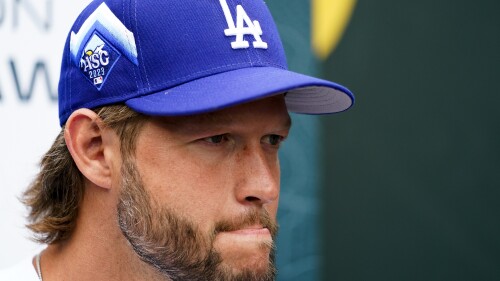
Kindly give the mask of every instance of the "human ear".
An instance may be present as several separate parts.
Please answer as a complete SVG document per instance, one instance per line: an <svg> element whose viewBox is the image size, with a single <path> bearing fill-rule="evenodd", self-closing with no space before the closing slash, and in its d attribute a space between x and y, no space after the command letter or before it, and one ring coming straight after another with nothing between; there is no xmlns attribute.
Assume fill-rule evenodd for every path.
<svg viewBox="0 0 500 281"><path fill-rule="evenodd" d="M113 146L116 142L116 135L109 132L111 130L106 128L99 116L91 110L87 109L78 109L72 113L66 123L64 135L67 147L76 165L85 178L94 184L103 188L110 189L112 184L112 176Z"/></svg>

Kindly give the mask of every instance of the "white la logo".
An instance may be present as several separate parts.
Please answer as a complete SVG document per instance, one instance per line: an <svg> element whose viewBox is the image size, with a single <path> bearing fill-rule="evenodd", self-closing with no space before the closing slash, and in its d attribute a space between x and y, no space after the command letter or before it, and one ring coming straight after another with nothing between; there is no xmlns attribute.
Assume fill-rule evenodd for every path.
<svg viewBox="0 0 500 281"><path fill-rule="evenodd" d="M253 35L254 39L253 46L254 48L267 49L269 45L265 42L263 42L260 36L263 34L262 30L258 21L256 19L253 23L241 5L237 5L236 10L236 27L234 22L226 0L220 0L220 3L224 12L226 20L229 28L224 30L226 36L236 36L236 41L230 43L233 49L240 49L249 47L249 42L244 39L244 35ZM246 27L244 26L246 23Z"/></svg>

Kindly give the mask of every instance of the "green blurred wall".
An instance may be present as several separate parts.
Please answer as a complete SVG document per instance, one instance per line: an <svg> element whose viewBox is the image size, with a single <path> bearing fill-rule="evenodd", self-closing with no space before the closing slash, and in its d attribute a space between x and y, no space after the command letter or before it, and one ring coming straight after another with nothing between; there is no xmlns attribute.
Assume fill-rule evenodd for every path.
<svg viewBox="0 0 500 281"><path fill-rule="evenodd" d="M344 83L356 93L357 103L351 111L322 119L321 128L325 136L321 145L322 165L325 184L321 191L322 214L323 280L347 281L384 280L500 280L500 78L500 1L428 0L413 1L381 0L377 1L359 1L343 40L324 66L324 74L327 78Z"/></svg>

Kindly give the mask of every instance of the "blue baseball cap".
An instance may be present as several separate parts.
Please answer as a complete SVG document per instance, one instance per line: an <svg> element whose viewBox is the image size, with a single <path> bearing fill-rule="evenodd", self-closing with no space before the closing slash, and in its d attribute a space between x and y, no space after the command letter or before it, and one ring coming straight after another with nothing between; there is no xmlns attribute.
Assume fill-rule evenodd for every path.
<svg viewBox="0 0 500 281"><path fill-rule="evenodd" d="M321 114L345 111L354 104L354 96L347 88L335 83L289 71L280 37L271 15L263 0L203 0L155 1L95 0L84 9L75 22L66 41L62 62L59 86L59 115L61 127L74 110L81 108L93 108L105 105L123 103L135 111L148 115L159 116L176 116L197 114L213 111L234 105L286 92L285 98L288 110L299 113Z"/></svg>

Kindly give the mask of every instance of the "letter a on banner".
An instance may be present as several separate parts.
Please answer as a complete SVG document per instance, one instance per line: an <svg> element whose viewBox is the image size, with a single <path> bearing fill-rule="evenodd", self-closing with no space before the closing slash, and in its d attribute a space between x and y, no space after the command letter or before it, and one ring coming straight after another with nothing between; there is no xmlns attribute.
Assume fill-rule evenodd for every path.
<svg viewBox="0 0 500 281"><path fill-rule="evenodd" d="M236 10L236 25L234 21L226 0L220 0L221 5L229 28L224 30L226 36L236 36L236 40L230 43L233 49L242 49L249 48L249 42L244 39L244 35L252 35L255 40L253 43L253 48L267 49L269 45L265 42L263 42L260 36L263 34L260 24L257 20L251 21L248 15L244 9L241 5L237 5Z"/></svg>

